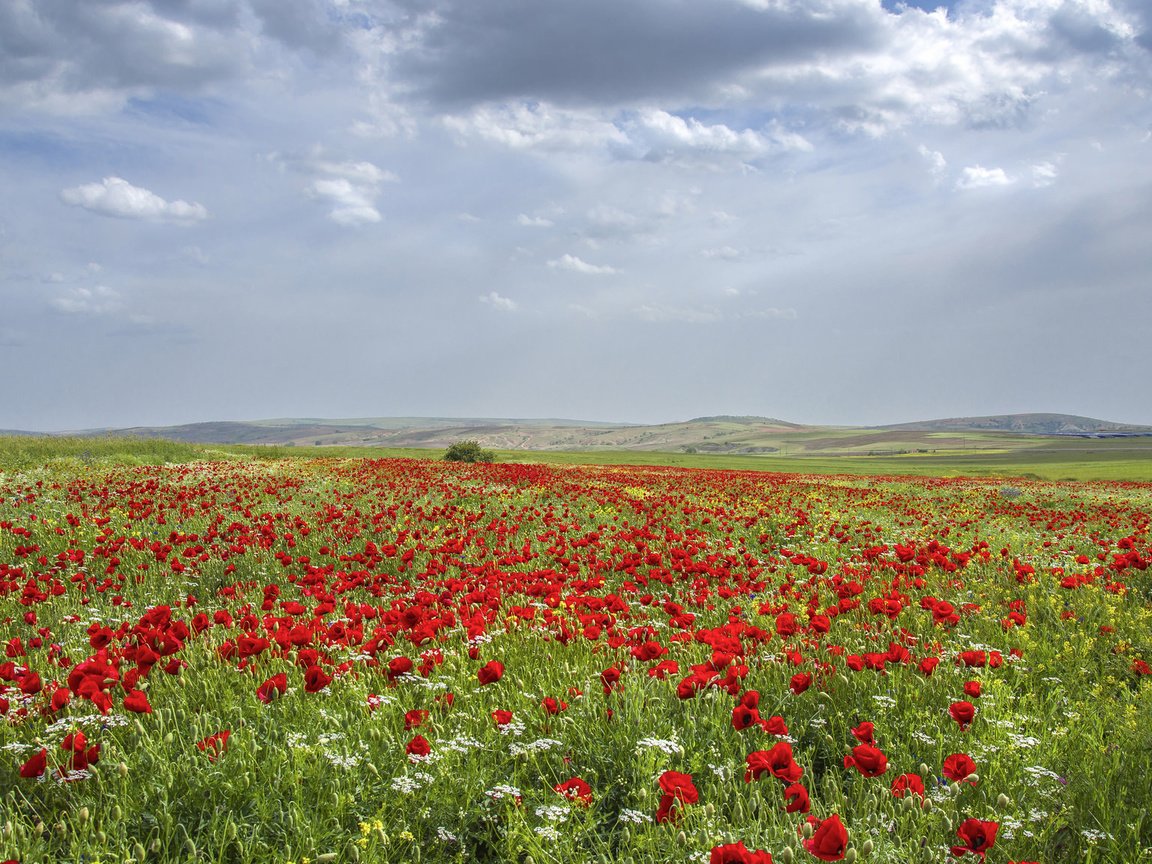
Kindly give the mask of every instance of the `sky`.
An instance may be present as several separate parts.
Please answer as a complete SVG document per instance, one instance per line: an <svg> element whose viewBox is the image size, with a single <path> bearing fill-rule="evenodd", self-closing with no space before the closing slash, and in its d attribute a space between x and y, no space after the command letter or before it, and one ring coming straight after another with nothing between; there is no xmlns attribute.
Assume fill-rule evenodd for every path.
<svg viewBox="0 0 1152 864"><path fill-rule="evenodd" d="M993 413L1060 412L1152 425L1152 3L1141 0L468 0L6 0L0 4L0 428L46 431L284 417L549 417L657 423L713 414L762 415L803 423L862 425Z"/></svg>

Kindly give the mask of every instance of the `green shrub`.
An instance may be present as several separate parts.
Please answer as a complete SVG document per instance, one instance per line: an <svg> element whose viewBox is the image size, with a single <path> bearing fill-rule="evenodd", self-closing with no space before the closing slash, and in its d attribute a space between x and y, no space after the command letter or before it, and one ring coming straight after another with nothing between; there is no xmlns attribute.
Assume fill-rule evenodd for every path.
<svg viewBox="0 0 1152 864"><path fill-rule="evenodd" d="M482 449L480 443L474 440L455 442L447 448L443 459L449 461L474 463L479 462L495 462L497 457L494 451Z"/></svg>

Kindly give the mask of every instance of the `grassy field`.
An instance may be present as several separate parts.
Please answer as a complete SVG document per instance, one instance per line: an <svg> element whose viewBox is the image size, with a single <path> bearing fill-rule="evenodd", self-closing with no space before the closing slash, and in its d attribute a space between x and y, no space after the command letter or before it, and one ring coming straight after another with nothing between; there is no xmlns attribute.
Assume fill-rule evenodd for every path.
<svg viewBox="0 0 1152 864"><path fill-rule="evenodd" d="M666 466L704 469L749 470L799 474L819 474L998 477L1074 481L1152 482L1152 438L1120 439L1038 439L1038 446L1013 450L980 449L900 455L856 455L848 456L695 454L630 450L581 452L497 450L500 462L530 464L580 464ZM390 458L439 459L442 450L413 448L199 445L153 439L0 436L0 470L21 470L44 465L107 464L158 464L200 461L332 458Z"/></svg>

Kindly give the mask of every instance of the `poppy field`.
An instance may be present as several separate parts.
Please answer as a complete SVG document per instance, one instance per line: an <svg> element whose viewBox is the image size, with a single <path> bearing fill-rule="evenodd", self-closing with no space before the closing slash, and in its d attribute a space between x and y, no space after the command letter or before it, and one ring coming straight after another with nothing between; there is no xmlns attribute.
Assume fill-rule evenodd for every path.
<svg viewBox="0 0 1152 864"><path fill-rule="evenodd" d="M138 466L56 466L0 474L0 861L35 862L572 862L960 862L966 864L1152 861L1152 484L804 475L618 466L468 465L425 460L281 460Z"/></svg>

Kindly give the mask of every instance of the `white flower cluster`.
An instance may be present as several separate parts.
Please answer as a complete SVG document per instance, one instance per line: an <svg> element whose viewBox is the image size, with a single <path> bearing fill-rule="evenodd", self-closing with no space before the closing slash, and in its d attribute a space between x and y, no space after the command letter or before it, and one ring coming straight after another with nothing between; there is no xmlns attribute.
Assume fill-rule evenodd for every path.
<svg viewBox="0 0 1152 864"><path fill-rule="evenodd" d="M619 817L620 821L636 824L652 823L652 816L644 812L625 808L620 811Z"/></svg>
<svg viewBox="0 0 1152 864"><path fill-rule="evenodd" d="M425 772L418 771L408 775L404 775L393 778L391 785L392 790L407 794L414 792L431 782L434 778Z"/></svg>
<svg viewBox="0 0 1152 864"><path fill-rule="evenodd" d="M670 740L654 738L644 738L637 742L637 751L646 748L657 749L668 755L682 755L683 749L679 742L674 739Z"/></svg>
<svg viewBox="0 0 1152 864"><path fill-rule="evenodd" d="M531 742L521 744L514 742L509 747L510 754L514 756L518 756L526 753L547 751L551 749L563 746L562 742L552 739L542 738Z"/></svg>
<svg viewBox="0 0 1152 864"><path fill-rule="evenodd" d="M556 805L540 806L535 809L535 814L540 817L552 822L565 822L570 814L568 808Z"/></svg>
<svg viewBox="0 0 1152 864"><path fill-rule="evenodd" d="M493 800L501 800L506 797L510 797L516 799L522 798L522 792L517 787L505 784L500 784L485 792L486 795Z"/></svg>
<svg viewBox="0 0 1152 864"><path fill-rule="evenodd" d="M475 739L464 736L460 736L443 742L439 745L439 749L455 752L465 753L475 749L480 749L483 745Z"/></svg>

